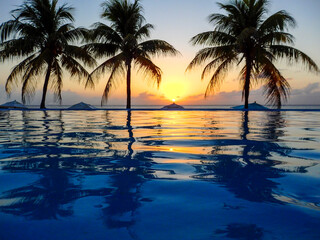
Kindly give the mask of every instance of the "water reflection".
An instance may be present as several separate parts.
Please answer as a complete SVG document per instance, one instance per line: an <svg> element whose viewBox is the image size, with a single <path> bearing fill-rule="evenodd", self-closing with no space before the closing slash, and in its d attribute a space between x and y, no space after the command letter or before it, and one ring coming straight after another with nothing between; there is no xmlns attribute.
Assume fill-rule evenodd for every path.
<svg viewBox="0 0 320 240"><path fill-rule="evenodd" d="M298 145L288 144L294 137L290 136L286 114L281 112L270 112L266 113L246 112L227 113L219 112L115 112L111 111L79 112L58 111L36 112L0 111L0 175L6 184L0 184L0 211L11 216L21 216L25 219L48 220L84 216L90 220L99 219L105 228L115 232L125 230L133 240L140 234L136 226L151 219L140 219L147 206L163 207L169 210L151 218L170 222L166 215L175 216L173 202L182 205L178 214L199 220L206 215L203 210L198 207L212 201L219 204L207 204L210 214L215 215L217 211L228 211L231 217L224 226L210 226L210 235L215 228L217 237L261 239L267 228L261 223L254 224L236 220L231 222L234 212L242 212L248 210L238 202L245 200L248 205L282 207L288 204L306 207L316 211L320 211L317 200L316 181L310 184L314 187L303 191L305 195L293 194L281 186L281 180L292 173L308 176L311 166L315 166L315 161L302 157L295 156L293 152L300 149ZM218 188L232 195L232 200L219 196L208 196L206 191L216 192ZM161 189L161 193L150 191L146 193L146 185ZM83 210L82 206L94 208L98 215L91 215L90 211ZM183 190L179 189L170 193L166 191L182 185ZM184 218L175 219L185 228ZM25 175L26 181L19 180L20 175ZM187 202L191 198L196 202Z"/></svg>
<svg viewBox="0 0 320 240"><path fill-rule="evenodd" d="M31 219L41 220L48 219L56 219L59 217L65 217L73 215L72 205L75 200L90 196L103 196L110 193L110 189L106 188L91 190L82 189L81 185L72 183L73 182L69 179L73 177L71 173L58 169L51 168L51 169L41 171L40 178L39 180L28 185L8 191L4 192L1 197L2 200L6 199L11 204L0 207L0 210L6 213L27 217ZM38 169L32 169L35 171Z"/></svg>
<svg viewBox="0 0 320 240"><path fill-rule="evenodd" d="M239 198L245 199L249 201L260 202L266 202L283 203L273 195L278 184L271 179L281 178L287 171L275 166L282 164L282 160L273 160L269 158L273 155L284 156L289 157L289 153L294 149L276 143L279 138L283 135L283 131L277 129L284 127L285 123L280 112L272 113L268 116L272 121L268 120L259 134L262 134L261 138L268 139L268 141L254 140L248 137L251 132L250 127L249 112L244 112L240 129L239 140L231 140L217 141L215 146L213 146L212 159L208 161L202 161L201 168L197 167L197 171L201 172L193 177L222 184L232 192ZM237 154L224 154L224 148L238 146ZM307 167L297 168L295 172L305 172Z"/></svg>
<svg viewBox="0 0 320 240"><path fill-rule="evenodd" d="M104 149L98 151L94 157L87 157L92 153L92 149L83 148L76 151L68 146L70 141L80 143L85 146L92 146L94 138L98 135L91 133L83 133L70 131L66 132L65 124L63 120L63 113L54 114L43 112L41 123L37 130L37 136L31 135L30 128L33 124L32 114L27 112L23 114L23 129L21 137L23 146L28 148L25 153L28 157L24 158L18 153L12 159L20 157L20 161L13 161L7 160L2 170L12 172L17 170L39 175L39 180L22 187L15 188L2 193L0 199L7 204L3 204L0 208L3 212L35 219L54 219L73 215L73 205L78 199L95 196L103 197L106 203L101 208L105 224L110 228L128 228L134 224L134 215L141 202L148 202L152 200L142 196L140 188L144 182L155 177L151 168L153 163L149 152L134 152L133 145L135 143L134 130L131 123L131 111L127 115L125 127L120 129L127 131L127 137L119 139L108 130L113 128L107 111L105 115L105 125L103 129L103 135L98 138L106 140ZM105 187L90 189L85 189L82 185L83 180L88 176L96 176L105 175ZM120 142L126 145L125 154L121 147L118 151L113 145ZM7 149L13 147L11 142L5 145ZM106 152L105 156L101 157L102 152ZM82 156L78 155L80 151Z"/></svg>
<svg viewBox="0 0 320 240"><path fill-rule="evenodd" d="M262 239L263 235L263 229L258 227L254 224L253 224L234 223L228 225L225 230L221 229L216 230L216 234L220 235L224 235L224 237L226 237L234 239L240 239L257 240Z"/></svg>
<svg viewBox="0 0 320 240"><path fill-rule="evenodd" d="M142 152L134 154L134 151L132 147L136 140L135 140L131 123L131 111L128 111L126 125L128 133L127 150L127 154L123 157L119 156L115 156L116 161L114 163L110 184L113 190L111 194L105 198L108 207L102 209L107 226L111 228L119 228L124 227L128 228L134 224L134 217L136 209L141 205L141 201L147 200L142 195L140 189L141 185L149 178L153 177L152 171L150 169L152 162L147 153Z"/></svg>
<svg viewBox="0 0 320 240"><path fill-rule="evenodd" d="M32 125L32 115L28 112L23 112L23 129L21 139L21 143L25 148L23 153L28 155L20 161L9 161L3 167L4 170L12 172L19 171L28 171L28 173L33 173L39 175L39 180L25 186L2 192L1 199L10 204L0 206L1 211L11 214L25 216L32 219L55 219L59 217L71 216L73 214L72 207L72 203L78 199L90 196L104 196L110 193L110 188L90 189L83 189L80 182L75 180L79 175L75 170L80 165L86 165L85 161L79 161L79 158L65 158L61 156L67 153L59 148L60 142L63 138L65 129L62 120L62 114L60 111L55 117L53 121L47 112L43 112L41 130L37 136L28 134L32 133L29 129ZM12 144L7 144L6 148L10 149L12 147L16 148L16 143ZM34 140L39 138L41 139L39 142ZM74 169L72 171L67 169Z"/></svg>

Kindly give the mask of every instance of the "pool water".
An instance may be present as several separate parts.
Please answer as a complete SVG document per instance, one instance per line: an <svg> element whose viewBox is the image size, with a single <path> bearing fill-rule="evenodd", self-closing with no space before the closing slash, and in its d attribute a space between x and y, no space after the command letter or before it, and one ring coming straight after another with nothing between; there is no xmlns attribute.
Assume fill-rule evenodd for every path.
<svg viewBox="0 0 320 240"><path fill-rule="evenodd" d="M0 239L46 240L61 239L87 240L92 239L126 239L161 240L182 239L186 240L235 239L320 239L320 112L272 112L184 111L0 111Z"/></svg>

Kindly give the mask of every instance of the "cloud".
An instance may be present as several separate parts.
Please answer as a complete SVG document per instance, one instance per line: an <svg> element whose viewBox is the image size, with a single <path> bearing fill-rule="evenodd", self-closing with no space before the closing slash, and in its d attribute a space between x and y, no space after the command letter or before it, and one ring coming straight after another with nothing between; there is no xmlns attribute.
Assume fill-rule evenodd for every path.
<svg viewBox="0 0 320 240"><path fill-rule="evenodd" d="M308 85L304 88L300 89L296 89L292 90L291 96L292 94L292 96L301 95L307 95L311 94L320 90L319 88L320 84L318 83L313 83Z"/></svg>
<svg viewBox="0 0 320 240"><path fill-rule="evenodd" d="M289 104L296 105L315 105L313 104L319 105L320 103L320 83L313 83L308 85L304 88L300 89L293 89L289 100Z"/></svg>
<svg viewBox="0 0 320 240"><path fill-rule="evenodd" d="M221 92L214 95L210 96L205 99L203 94L191 95L188 99L184 99L181 103L187 105L239 105L243 103L242 98L242 91L233 91L231 92ZM294 89L292 90L287 103L283 104L294 105L305 105L320 104L320 83L312 83L303 88L299 89ZM265 97L263 93L263 87L256 90L252 90L250 93L250 97L249 99L251 103L255 101L262 104L266 104Z"/></svg>
<svg viewBox="0 0 320 240"><path fill-rule="evenodd" d="M132 104L137 105L160 105L167 104L168 102L168 101L163 95L159 96L148 92L143 92L139 94L139 95L132 98Z"/></svg>
<svg viewBox="0 0 320 240"><path fill-rule="evenodd" d="M233 91L231 92L220 92L214 95L209 96L206 98L204 98L204 94L199 94L188 97L188 99L183 100L182 103L186 105L234 105L241 104L242 102L242 91ZM252 90L250 93L250 101L256 101L264 104L264 100L262 88L257 90Z"/></svg>

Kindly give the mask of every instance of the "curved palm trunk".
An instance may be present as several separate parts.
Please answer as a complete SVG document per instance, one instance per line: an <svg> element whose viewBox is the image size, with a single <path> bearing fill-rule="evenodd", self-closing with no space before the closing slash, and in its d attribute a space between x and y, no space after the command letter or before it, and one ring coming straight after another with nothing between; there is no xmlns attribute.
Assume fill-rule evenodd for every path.
<svg viewBox="0 0 320 240"><path fill-rule="evenodd" d="M246 60L246 72L244 88L245 105L245 109L248 109L249 100L250 84L250 80L252 68L252 63L250 57L247 57Z"/></svg>
<svg viewBox="0 0 320 240"><path fill-rule="evenodd" d="M41 109L45 109L46 107L45 108L45 103L47 91L49 81L51 72L52 65L52 61L51 60L48 64L48 67L47 72L45 78L44 86L43 87L43 91L42 98L40 106Z"/></svg>
<svg viewBox="0 0 320 240"><path fill-rule="evenodd" d="M126 109L131 109L131 61L130 59L127 63L127 102Z"/></svg>

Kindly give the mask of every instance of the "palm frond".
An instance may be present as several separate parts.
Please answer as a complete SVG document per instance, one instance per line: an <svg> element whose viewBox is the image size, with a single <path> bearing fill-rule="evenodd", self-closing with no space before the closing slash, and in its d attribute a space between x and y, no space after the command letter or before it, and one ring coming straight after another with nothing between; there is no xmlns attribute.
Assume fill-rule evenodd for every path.
<svg viewBox="0 0 320 240"><path fill-rule="evenodd" d="M59 23L62 24L67 21L74 22L75 19L74 18L72 13L74 10L74 8L70 6L65 3L57 9L55 15L58 20L59 18ZM53 9L55 9L57 7L53 5Z"/></svg>
<svg viewBox="0 0 320 240"><path fill-rule="evenodd" d="M51 79L51 86L54 91L54 100L59 102L60 105L62 101L62 96L61 94L63 86L62 75L62 69L58 61L56 59L52 64L52 76L54 79L55 80Z"/></svg>
<svg viewBox="0 0 320 240"><path fill-rule="evenodd" d="M113 28L99 22L92 25L93 28L89 33L90 38L88 39L98 43L111 43L119 45L122 41L123 40L122 38Z"/></svg>
<svg viewBox="0 0 320 240"><path fill-rule="evenodd" d="M113 56L120 50L120 46L112 43L101 43L93 42L95 43L90 43L83 46L84 49L98 58L104 57L108 57Z"/></svg>
<svg viewBox="0 0 320 240"><path fill-rule="evenodd" d="M48 51L46 51L29 61L26 67L26 70L22 77L22 92L21 90L22 99L23 103L25 103L31 99L34 95L35 89L37 84L36 77L38 75L42 72L44 68L47 63L46 61L48 53Z"/></svg>
<svg viewBox="0 0 320 240"><path fill-rule="evenodd" d="M124 69L124 63L125 59L123 54L121 53L107 60L98 66L90 75L91 78L94 79L98 79L101 74L105 74L106 72L111 70L112 71L115 69ZM93 84L93 83L88 82L87 81L86 86L89 86Z"/></svg>
<svg viewBox="0 0 320 240"><path fill-rule="evenodd" d="M233 33L232 32L233 27L236 23L236 19L231 15L227 16L223 14L215 14L217 13L209 15L208 19L210 23L212 23L215 27L215 31L228 33L229 34Z"/></svg>
<svg viewBox="0 0 320 240"><path fill-rule="evenodd" d="M202 45L213 46L228 45L232 44L236 42L236 38L233 36L227 33L220 31L207 31L209 32L204 32L197 35L193 37L190 41L193 45Z"/></svg>
<svg viewBox="0 0 320 240"><path fill-rule="evenodd" d="M271 32L264 35L260 36L258 42L266 46L277 44L290 44L288 45L294 44L294 39L293 35L290 34L285 32Z"/></svg>
<svg viewBox="0 0 320 240"><path fill-rule="evenodd" d="M291 27L295 27L296 26L296 22L294 18L288 13L286 11L282 10L283 11L278 11L278 12L270 16L261 24L259 28L259 32L264 33L268 33L272 32L288 30L290 26Z"/></svg>
<svg viewBox="0 0 320 240"><path fill-rule="evenodd" d="M121 34L123 38L130 34L134 34L141 25L145 20L144 16L142 15L143 9L138 0L136 0L132 3L128 1L109 0L102 3L103 11L101 17L105 18L111 22L113 27L117 32Z"/></svg>
<svg viewBox="0 0 320 240"><path fill-rule="evenodd" d="M18 78L21 75L25 72L28 66L28 64L35 56L35 54L32 55L25 59L14 67L7 79L6 81L5 88L6 91L9 97L12 91L12 86L14 83L17 84Z"/></svg>
<svg viewBox="0 0 320 240"><path fill-rule="evenodd" d="M199 51L198 52L187 68L187 71L191 70L195 67L202 64L211 59L214 59L219 58L222 56L234 57L235 54L234 49L234 45L225 45L227 46L223 46L211 47L202 49Z"/></svg>
<svg viewBox="0 0 320 240"><path fill-rule="evenodd" d="M84 39L88 34L89 30L88 30L84 28L74 28L73 24L69 23L67 23L59 27L56 34L57 36L61 36L61 40L62 38L65 42L66 43L70 43L79 42L79 41Z"/></svg>
<svg viewBox="0 0 320 240"><path fill-rule="evenodd" d="M113 68L110 75L105 88L103 94L101 101L101 105L104 105L102 104L107 103L108 97L111 90L114 86L118 75L120 75L124 73L124 67L121 61L117 61L113 66Z"/></svg>
<svg viewBox="0 0 320 240"><path fill-rule="evenodd" d="M97 64L95 59L90 55L88 51L85 47L81 47L72 45L66 45L64 49L64 50L63 54L66 55L71 56L69 57L75 58L81 61L87 66L92 67L96 65Z"/></svg>
<svg viewBox="0 0 320 240"><path fill-rule="evenodd" d="M223 56L220 56L216 58L211 61L205 66L201 75L201 80L203 80L207 77L206 76L210 74L213 69L218 67L229 57L225 55L221 55ZM233 57L236 58L236 55Z"/></svg>
<svg viewBox="0 0 320 240"><path fill-rule="evenodd" d="M143 25L143 26L139 28L135 34L135 38L139 41L145 38L149 38L150 36L150 30L154 29L154 26L151 24L147 24Z"/></svg>
<svg viewBox="0 0 320 240"><path fill-rule="evenodd" d="M13 59L17 57L24 57L29 55L35 52L36 48L36 47L32 42L31 45L29 39L21 38L18 39L15 39L9 40L1 44L1 48L0 55L2 61L4 61L8 59Z"/></svg>
<svg viewBox="0 0 320 240"><path fill-rule="evenodd" d="M210 80L206 89L205 96L206 97L212 93L213 93L220 87L222 79L231 67L235 62L237 60L233 57L229 57L231 58L226 58L215 71Z"/></svg>
<svg viewBox="0 0 320 240"><path fill-rule="evenodd" d="M155 39L157 40L149 40L141 43L136 47L142 51L142 53L145 53L151 56L165 56L169 55L174 56L180 53L171 45L167 42L162 40Z"/></svg>
<svg viewBox="0 0 320 240"><path fill-rule="evenodd" d="M20 22L15 19L16 20L10 20L1 24L0 27L0 41L1 43L12 37L15 37L17 33L16 29L17 29L19 24L21 24Z"/></svg>
<svg viewBox="0 0 320 240"><path fill-rule="evenodd" d="M34 79L30 77L30 78L22 82L21 98L24 105L25 104L29 101L29 100L33 98L35 91L36 86L34 85L37 84L33 81Z"/></svg>
<svg viewBox="0 0 320 240"><path fill-rule="evenodd" d="M281 106L283 101L287 101L288 97L290 93L290 85L287 80L283 77L279 70L267 59L265 59L265 63L262 67L262 69L260 73L260 77L265 79L266 83L264 87L264 93L266 96L268 103L269 103L278 107L279 109Z"/></svg>
<svg viewBox="0 0 320 240"><path fill-rule="evenodd" d="M149 76L151 80L155 80L156 83L158 88L161 82L162 73L161 69L154 64L148 57L138 56L140 57L135 58L135 64L137 65L139 73L140 72L141 72L147 77Z"/></svg>
<svg viewBox="0 0 320 240"><path fill-rule="evenodd" d="M275 57L279 58L283 58L287 59L290 63L296 62L297 63L301 62L302 64L306 66L309 71L312 71L317 73L319 72L319 68L315 62L307 55L301 51L295 48L289 46L281 45L272 45L269 47L270 51Z"/></svg>
<svg viewBox="0 0 320 240"><path fill-rule="evenodd" d="M90 80L90 75L88 71L76 60L71 56L66 54L62 54L61 57L61 63L63 67L65 67L70 74L72 78L73 77L77 76L79 81L80 82L84 81L89 78ZM58 67L57 68L58 70Z"/></svg>

